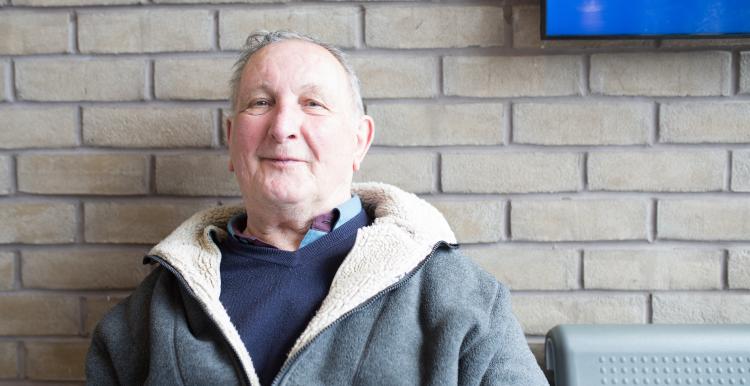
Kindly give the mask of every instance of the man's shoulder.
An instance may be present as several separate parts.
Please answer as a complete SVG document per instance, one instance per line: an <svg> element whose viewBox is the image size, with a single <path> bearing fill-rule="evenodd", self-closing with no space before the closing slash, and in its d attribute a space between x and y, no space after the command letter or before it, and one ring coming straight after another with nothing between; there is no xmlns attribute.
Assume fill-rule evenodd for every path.
<svg viewBox="0 0 750 386"><path fill-rule="evenodd" d="M479 310L490 311L496 303L509 301L509 290L493 276L463 254L458 246L444 246L437 249L426 263L422 269L420 282L422 286L429 289L430 297L441 303L462 305L469 308L475 307Z"/></svg>

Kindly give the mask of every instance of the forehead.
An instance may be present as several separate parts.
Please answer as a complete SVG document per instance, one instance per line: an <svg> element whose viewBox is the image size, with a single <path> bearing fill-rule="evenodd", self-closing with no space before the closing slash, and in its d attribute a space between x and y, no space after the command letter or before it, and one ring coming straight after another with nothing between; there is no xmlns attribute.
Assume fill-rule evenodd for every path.
<svg viewBox="0 0 750 386"><path fill-rule="evenodd" d="M251 56L244 68L241 79L241 89L264 88L285 86L294 89L302 87L317 89L327 89L339 91L348 90L348 77L341 63L329 52L324 48L313 43L297 40L288 40L270 44L264 47Z"/></svg>

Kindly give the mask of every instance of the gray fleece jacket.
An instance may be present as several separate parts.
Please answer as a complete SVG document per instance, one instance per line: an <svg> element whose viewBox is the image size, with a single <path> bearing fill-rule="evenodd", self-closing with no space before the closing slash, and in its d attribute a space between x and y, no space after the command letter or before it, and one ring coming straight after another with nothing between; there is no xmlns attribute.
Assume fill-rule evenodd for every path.
<svg viewBox="0 0 750 386"><path fill-rule="evenodd" d="M358 194L374 222L358 232L355 245L342 263L320 308L296 342L273 385L548 385L528 347L520 327L512 313L507 289L456 251L455 237L442 215L425 201L387 184L356 184L352 192ZM198 212L150 251L148 258L160 264L129 297L110 311L95 330L86 365L87 383L94 385L207 385L259 385L252 361L220 301L220 253L214 239L226 237L226 222L243 208L227 207Z"/></svg>

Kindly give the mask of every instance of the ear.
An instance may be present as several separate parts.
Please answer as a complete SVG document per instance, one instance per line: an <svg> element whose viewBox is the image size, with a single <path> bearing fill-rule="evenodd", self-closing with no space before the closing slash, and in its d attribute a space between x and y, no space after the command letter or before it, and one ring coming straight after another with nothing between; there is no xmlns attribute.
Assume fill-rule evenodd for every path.
<svg viewBox="0 0 750 386"><path fill-rule="evenodd" d="M354 155L353 170L355 172L359 170L362 162L372 143L374 136L374 120L369 115L363 115L359 120L356 135L356 146Z"/></svg>
<svg viewBox="0 0 750 386"><path fill-rule="evenodd" d="M230 148L230 154L231 152L231 134L232 122L231 118L227 118L226 122L227 132L227 143ZM228 169L230 172L234 172L234 168L232 163L231 156L229 158L228 165Z"/></svg>

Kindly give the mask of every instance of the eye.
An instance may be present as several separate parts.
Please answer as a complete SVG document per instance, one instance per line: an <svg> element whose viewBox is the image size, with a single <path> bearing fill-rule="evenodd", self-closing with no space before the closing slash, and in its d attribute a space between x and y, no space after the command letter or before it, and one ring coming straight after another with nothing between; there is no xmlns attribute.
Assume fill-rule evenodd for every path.
<svg viewBox="0 0 750 386"><path fill-rule="evenodd" d="M318 108L322 108L324 107L323 104L322 104L315 100L308 100L305 102L305 106L307 107Z"/></svg>
<svg viewBox="0 0 750 386"><path fill-rule="evenodd" d="M249 114L254 115L261 115L266 113L272 108L273 104L271 100L264 98L259 98L251 100L248 104L248 106L245 111Z"/></svg>

